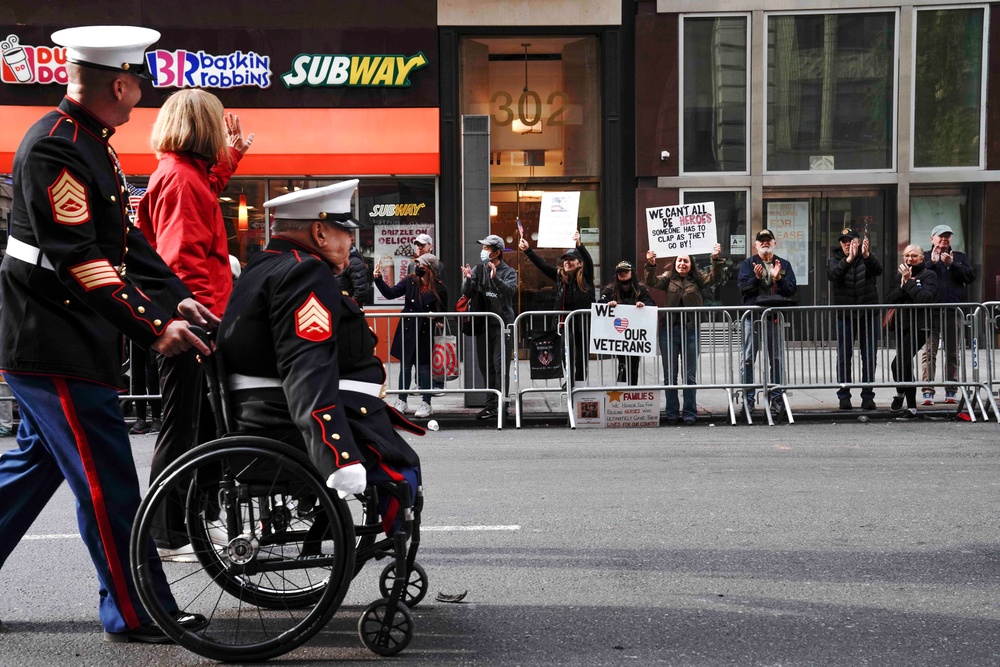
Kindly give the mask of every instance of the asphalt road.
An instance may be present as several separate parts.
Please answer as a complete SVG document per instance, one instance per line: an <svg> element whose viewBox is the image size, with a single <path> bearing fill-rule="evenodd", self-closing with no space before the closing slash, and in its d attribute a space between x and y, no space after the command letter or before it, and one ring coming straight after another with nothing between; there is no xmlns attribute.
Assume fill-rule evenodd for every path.
<svg viewBox="0 0 1000 667"><path fill-rule="evenodd" d="M415 639L394 663L412 665L1000 665L1000 428L995 424L855 422L805 423L775 428L712 426L616 431L569 430L565 428L442 430L417 441L425 469L426 502L421 563L429 573L431 595L415 612ZM0 572L0 665L114 666L210 664L176 646L104 645L97 616L97 585L87 554L77 536L73 500L63 487ZM307 645L270 663L284 665L340 665L382 660L363 649L355 632L360 609L378 596L376 565L356 578L344 606L325 630ZM147 475L153 436L133 437L140 477ZM433 594L469 591L462 604L436 603Z"/></svg>

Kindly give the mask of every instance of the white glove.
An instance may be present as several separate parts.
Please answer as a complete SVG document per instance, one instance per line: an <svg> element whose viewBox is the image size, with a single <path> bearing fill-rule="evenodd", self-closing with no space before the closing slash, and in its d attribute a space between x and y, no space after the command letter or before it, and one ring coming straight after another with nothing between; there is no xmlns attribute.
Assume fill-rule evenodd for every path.
<svg viewBox="0 0 1000 667"><path fill-rule="evenodd" d="M343 499L353 495L363 493L367 485L367 480L366 471L363 465L357 463L336 470L326 481L326 487L336 489L340 498Z"/></svg>

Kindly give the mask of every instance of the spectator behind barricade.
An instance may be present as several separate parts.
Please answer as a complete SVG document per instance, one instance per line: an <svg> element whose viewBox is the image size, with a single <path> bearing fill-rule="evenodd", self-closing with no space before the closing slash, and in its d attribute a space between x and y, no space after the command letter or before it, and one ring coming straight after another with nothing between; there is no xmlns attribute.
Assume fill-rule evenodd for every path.
<svg viewBox="0 0 1000 667"><path fill-rule="evenodd" d="M433 252L435 248L433 239L429 234L421 233L416 236L413 241L413 261L408 264L407 269L408 274L414 273L418 260L422 255ZM432 376L432 385L435 390L443 389L445 385L444 379ZM445 264L438 255L438 267L437 274L439 278L445 275ZM437 393L439 396L444 394Z"/></svg>
<svg viewBox="0 0 1000 667"><path fill-rule="evenodd" d="M362 307L366 305L370 286L368 268L360 251L352 244L350 249L348 265L339 276L343 291L345 291Z"/></svg>
<svg viewBox="0 0 1000 667"><path fill-rule="evenodd" d="M837 373L839 408L845 410L852 409L851 396L853 344L856 338L859 342L861 361L861 381L866 384L875 380L880 315L876 310L856 310L847 306L878 304L877 277L882 274L882 267L876 256L870 252L869 238L862 239L854 229L843 229L839 238L840 247L834 250L827 267L828 278L831 284L834 305L844 306L836 310L837 356ZM873 387L864 387L861 391L862 402L861 409L867 411L876 410Z"/></svg>
<svg viewBox="0 0 1000 667"><path fill-rule="evenodd" d="M428 418L433 412L431 405L431 364L434 321L430 318L410 318L402 317L391 342L390 355L400 361L400 370L398 386L401 392L392 406L401 413L407 412L407 391L410 387L412 371L416 369L417 385L423 391L423 401L414 412L416 418ZM438 274L439 262L436 256L430 253L424 253L417 259L414 273L406 275L393 287L386 285L379 270L373 273L376 288L386 299L395 299L405 296L402 313L443 312L447 310L447 291Z"/></svg>
<svg viewBox="0 0 1000 667"><path fill-rule="evenodd" d="M918 246L910 245L903 250L903 262L899 265L896 279L892 281L885 298L886 304L931 304L937 301L937 276L931 267L925 266L923 249ZM893 378L897 382L914 382L913 357L925 343L933 318L929 309L912 309L908 311L894 311L889 326L894 332L897 353L890 366ZM897 386L897 393L891 404L891 410L899 414L899 419L913 419L917 417L915 386ZM905 396L906 410L902 409Z"/></svg>
<svg viewBox="0 0 1000 667"><path fill-rule="evenodd" d="M492 234L477 241L482 247L480 258L482 262L473 267L467 263L463 268L462 294L470 299L472 306L469 312L484 312L498 314L505 324L503 328L491 318L481 318L474 321L473 334L477 339L475 346L478 367L488 389L502 390L501 377L503 378L503 387L509 387L511 340L509 329L515 318L514 299L517 287L517 272L503 261L504 241L498 236ZM500 409L496 394L488 393L484 409L475 415L480 419L496 418ZM501 340L505 341L505 348L501 351Z"/></svg>
<svg viewBox="0 0 1000 667"><path fill-rule="evenodd" d="M201 89L184 89L170 96L159 111L149 141L160 161L138 206L138 225L157 252L201 302L207 305L218 318L222 316L233 287L227 233L218 198L254 139L252 134L244 138L239 117L226 112L218 97ZM163 418L150 467L151 483L171 463L195 446L215 438L213 420L200 420L201 411L209 409L202 367L194 353L158 359ZM190 545L171 543L167 536L183 535L183 502L166 504L177 511L158 520L152 531L163 558L195 560Z"/></svg>
<svg viewBox="0 0 1000 667"><path fill-rule="evenodd" d="M50 40L65 48L66 96L28 129L13 158L8 246L0 271L0 368L19 404L20 421L16 446L0 453L0 567L4 566L19 542L65 480L75 497L79 533L97 573L99 614L106 642L170 643L171 639L153 622L138 595L130 553L151 550L153 544L133 543L132 527L141 496L136 466L119 400L124 336L169 357L195 347L208 356L212 352L190 330L185 318L200 326L218 322L209 309L192 298L191 291L173 274L128 217L120 197L129 188L109 138L125 123L142 96L142 79L151 79L144 50L160 37L155 30L129 26L87 26L56 31ZM208 625L205 616L180 612L155 556L143 569L163 611L171 612L183 631L195 633ZM91 580L76 565L60 566L48 559L26 566L60 586ZM16 662L7 646L2 663ZM18 584L4 579L4 590Z"/></svg>
<svg viewBox="0 0 1000 667"><path fill-rule="evenodd" d="M690 313L684 316L667 314L660 318L660 327L658 337L665 384L678 384L679 367L683 364L685 371L684 384L691 387L683 389L683 420L686 425L695 423L697 414L696 389L699 346L698 317ZM688 307L700 307L704 305L702 291L721 277L725 267L725 261L721 256L721 244L715 244L711 257L712 266L707 275L694 267L691 257L686 255L668 259L665 273L656 276L656 253L651 250L647 251L645 273L646 282L649 287L662 290L666 293L665 306L669 308ZM665 391L667 421L671 424L678 423L680 408L677 389Z"/></svg>
<svg viewBox="0 0 1000 667"><path fill-rule="evenodd" d="M789 262L775 254L776 240L771 230L763 229L755 237L756 253L741 262L738 275L738 286L742 292L742 305L768 307L792 304L791 298L795 295L797 287L794 270ZM741 382L744 386L746 408L753 411L755 403L754 374L755 360L762 343L766 345L771 372L770 377L772 385L782 382L781 353L781 332L775 319L762 323L755 332L754 322L760 322L760 317L755 312L754 317L744 318L744 331L741 374ZM781 412L783 391L771 389L769 399L772 416ZM762 342L761 333L765 336Z"/></svg>
<svg viewBox="0 0 1000 667"><path fill-rule="evenodd" d="M595 299L594 263L589 253L580 240L580 234L578 230L573 233L574 247L561 254L559 267L552 266L532 250L524 237L520 239L519 248L544 275L555 281L554 300L553 309L571 311L581 309L589 310ZM575 382L586 382L589 357L589 314L581 319L574 318L575 324L572 331L568 332L570 362L572 366L573 378Z"/></svg>
<svg viewBox="0 0 1000 667"><path fill-rule="evenodd" d="M634 305L640 308L647 305L655 307L655 303L649 293L645 284L639 282L635 276L632 264L623 260L616 265L616 278L602 289L600 303L607 303L613 307L619 305ZM617 358L617 371L616 382L631 385L638 385L638 374L641 357L636 355L626 356L620 354Z"/></svg>
<svg viewBox="0 0 1000 667"><path fill-rule="evenodd" d="M257 432L305 449L327 487L335 489L342 498L362 493L369 484L390 481L389 475L403 474L415 495L420 482L418 455L396 431L398 427L423 436L423 429L411 423L384 402L385 369L374 352L377 340L358 304L342 291L338 276L346 266L356 224L351 213L357 178L328 186L290 193L264 203L274 211L270 242L249 263L235 289L220 328L218 348L227 373L234 418L240 432Z"/></svg>
<svg viewBox="0 0 1000 667"><path fill-rule="evenodd" d="M941 224L933 228L930 239L933 247L924 253L924 266L932 270L937 276L937 303L963 303L967 300L966 286L975 281L977 275L965 253L954 250L951 246L953 231L950 226ZM944 326L942 326L942 311L935 311L928 337L921 351L921 380L926 383L933 383L936 373L936 364L940 337L944 335L945 355L945 381L958 382L958 345L960 338L960 323L955 309L949 308L944 311ZM934 405L935 388L927 384L922 389L922 405ZM957 403L956 387L947 387L945 403Z"/></svg>
<svg viewBox="0 0 1000 667"><path fill-rule="evenodd" d="M154 355L150 355L139 345L132 341L129 352L130 390L134 396L142 396L147 395L158 396L160 392L158 369ZM158 433L162 427L162 407L160 398L135 398L134 402L136 418L128 433L136 435L150 433Z"/></svg>

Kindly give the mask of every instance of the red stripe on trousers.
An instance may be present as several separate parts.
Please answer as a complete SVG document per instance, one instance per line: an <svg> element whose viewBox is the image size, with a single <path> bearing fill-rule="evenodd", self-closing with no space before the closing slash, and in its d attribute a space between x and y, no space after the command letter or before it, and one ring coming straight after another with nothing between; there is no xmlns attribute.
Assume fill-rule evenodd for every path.
<svg viewBox="0 0 1000 667"><path fill-rule="evenodd" d="M130 597L122 561L118 556L100 482L87 438L78 417L65 378L53 378L64 413L74 435L81 462L89 484L92 503L113 584L117 593L116 597L124 619L130 628L138 627L140 623Z"/></svg>

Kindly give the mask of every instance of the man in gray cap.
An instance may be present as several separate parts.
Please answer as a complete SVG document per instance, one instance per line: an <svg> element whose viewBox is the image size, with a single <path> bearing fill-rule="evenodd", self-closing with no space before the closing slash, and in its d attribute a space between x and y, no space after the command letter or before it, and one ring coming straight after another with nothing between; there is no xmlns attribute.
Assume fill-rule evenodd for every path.
<svg viewBox="0 0 1000 667"><path fill-rule="evenodd" d="M508 384L511 343L506 327L513 323L515 315L513 305L517 287L517 272L503 261L504 242L499 236L491 234L477 241L482 246L480 258L483 262L473 267L467 263L463 269L462 294L470 298L475 306L475 312L491 312L500 316L506 326L502 327L492 318L488 318L482 327L474 329L474 333L479 339L475 345L478 367L483 376L487 388L502 391ZM497 394L489 393L483 410L476 415L478 419L497 418L500 408ZM501 351L501 335L506 342L505 355ZM505 381L501 387L501 373ZM481 318L476 324L483 323Z"/></svg>
<svg viewBox="0 0 1000 667"><path fill-rule="evenodd" d="M0 456L0 562L1 566L65 478L77 500L80 532L95 565L100 585L100 614L107 641L165 643L171 641L151 620L139 599L128 558L132 524L141 496L126 425L119 405L123 336L168 357L194 347L204 354L211 352L188 328L186 318L204 327L219 322L167 267L126 215L127 184L109 140L115 127L125 124L141 96L140 78L147 78L143 51L160 36L155 30L122 26L93 26L57 31L51 39L66 48L68 91L61 104L31 127L20 144L13 163L13 203L7 252L0 270L0 367L21 408L18 447ZM181 624L192 631L205 626L205 618L177 612ZM151 576L162 579L159 561L152 558ZM165 609L177 609L173 599L164 599ZM164 582L161 595L170 596Z"/></svg>
<svg viewBox="0 0 1000 667"><path fill-rule="evenodd" d="M950 226L941 223L931 230L931 249L924 252L924 266L933 270L937 276L937 302L942 303L961 303L967 301L966 286L976 280L976 272L969 262L965 253L953 250L951 243L954 232ZM931 331L921 352L922 369L921 380L928 383L933 382L936 372L936 359L939 347L939 339L944 335L946 366L945 380L953 382L958 381L958 351L959 333L956 309L949 308L944 310L942 327L942 312L936 312L931 325ZM922 405L934 405L935 387L923 386ZM945 403L957 403L956 387L947 387Z"/></svg>

